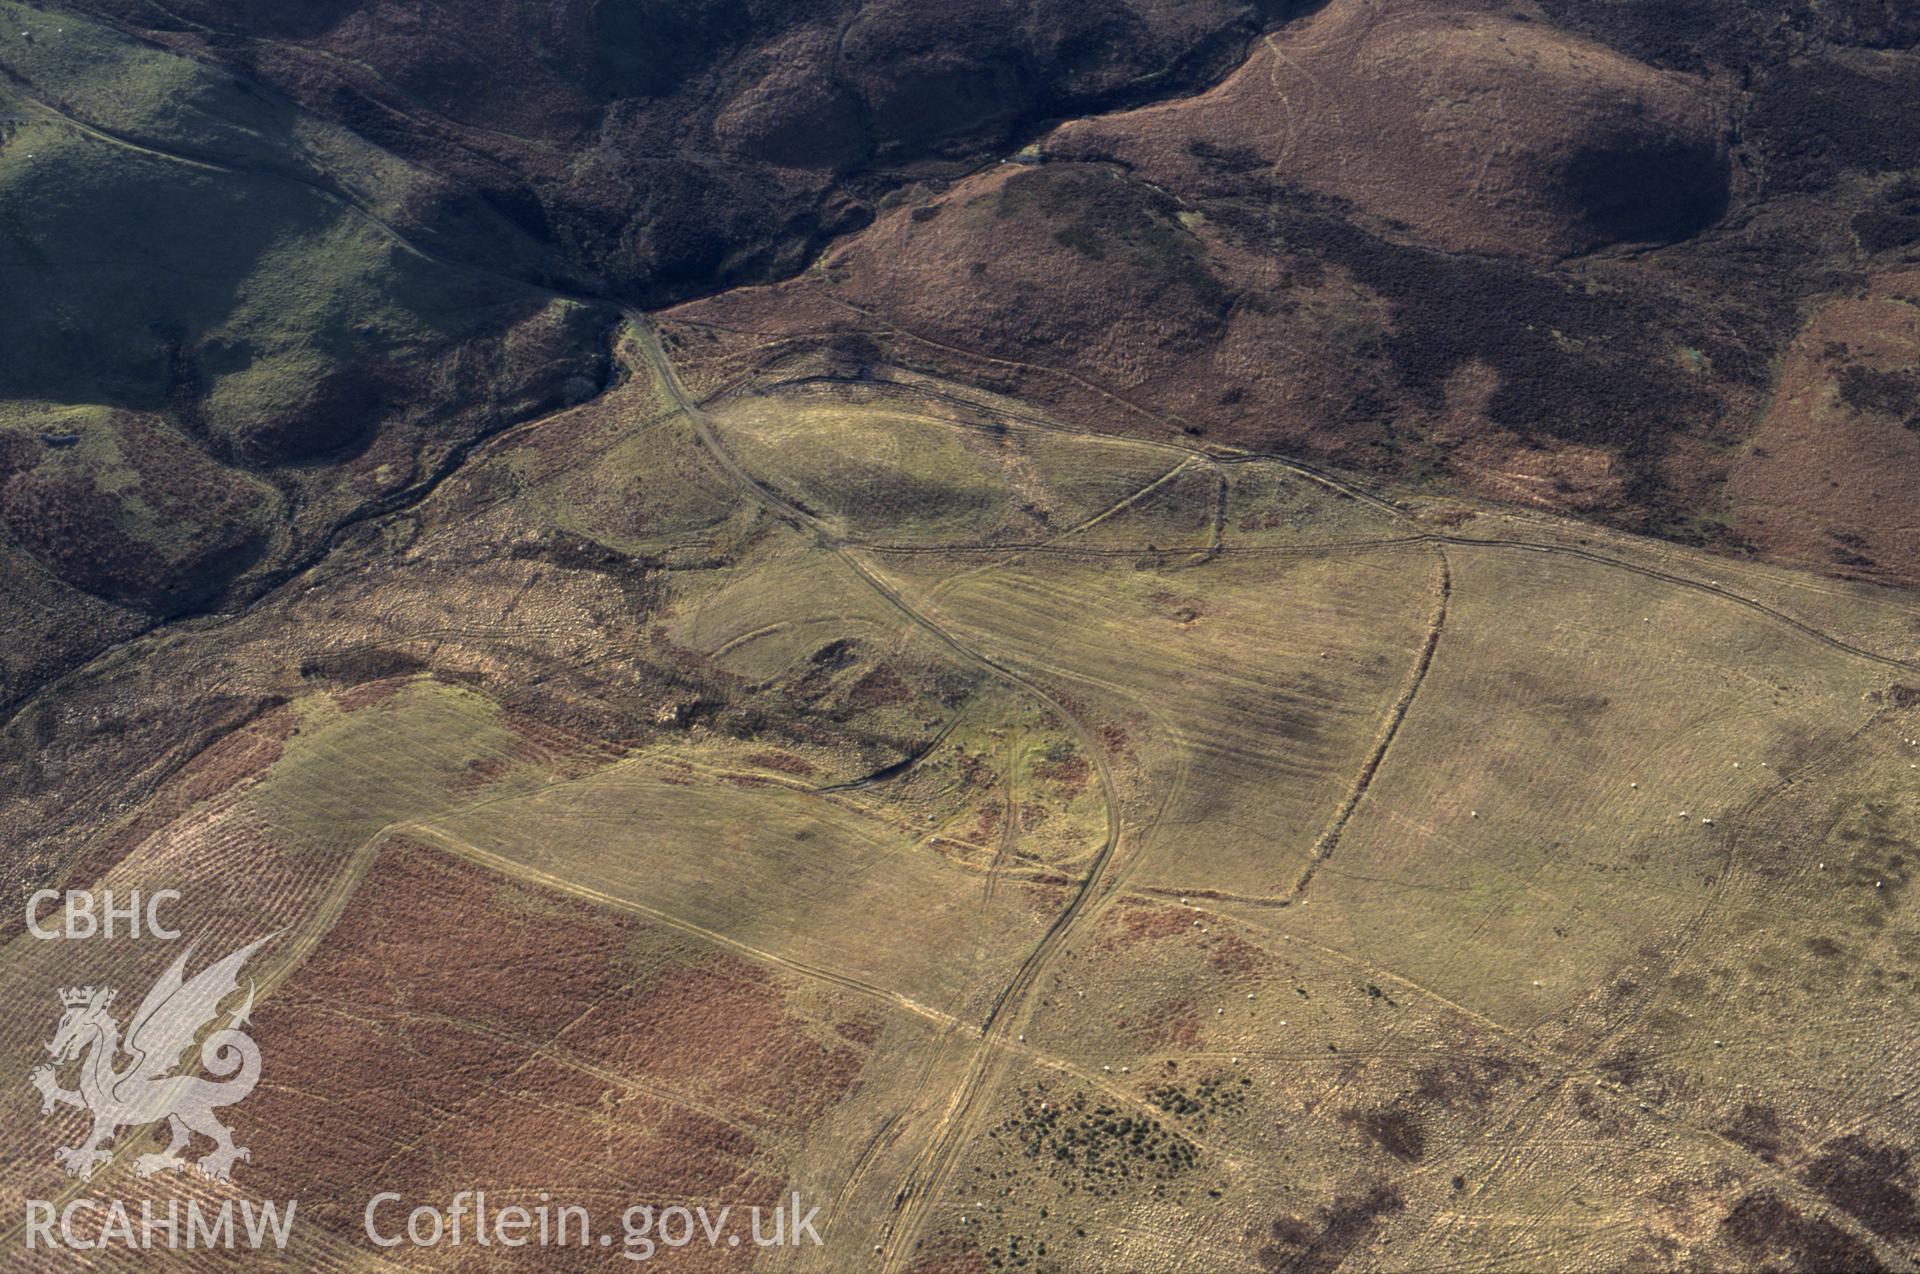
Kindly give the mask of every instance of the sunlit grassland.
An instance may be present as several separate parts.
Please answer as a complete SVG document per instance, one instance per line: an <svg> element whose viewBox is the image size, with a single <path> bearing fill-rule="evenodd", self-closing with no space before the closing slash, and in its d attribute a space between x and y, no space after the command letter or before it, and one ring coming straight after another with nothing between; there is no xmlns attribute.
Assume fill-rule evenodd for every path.
<svg viewBox="0 0 1920 1274"><path fill-rule="evenodd" d="M1108 734L1110 753L1130 784L1125 849L1129 882L1143 887L1204 888L1270 898L1285 897L1379 735L1382 719L1412 673L1438 593L1437 561L1430 552L1412 549L1282 559L1219 558L1201 567L1143 567L1132 561L1025 560L977 571L942 589L943 563L893 557L874 559L908 597L924 600L927 614L982 649L1081 704Z"/></svg>
<svg viewBox="0 0 1920 1274"><path fill-rule="evenodd" d="M1389 968L1405 970L1436 990L1518 1028L1541 1027L1596 996L1647 947L1687 940L1690 923L1723 888L1733 838L1756 834L1749 805L1840 742L1873 711L1864 698L1885 676L1775 622L1680 589L1588 563L1505 549L1454 549L1454 597L1431 671L1336 852L1316 879L1313 907L1288 924Z"/></svg>
<svg viewBox="0 0 1920 1274"><path fill-rule="evenodd" d="M726 401L716 413L722 440L744 466L844 538L919 545L1039 539L1093 520L1179 463L1179 453L1115 440L1068 438L1027 424L942 417L925 412L910 401L854 400L803 394L771 398L747 397Z"/></svg>
<svg viewBox="0 0 1920 1274"><path fill-rule="evenodd" d="M784 960L828 970L943 1013L978 1021L1015 960L1050 921L1049 895L1013 888L984 903L977 877L923 847L925 833L903 817L764 781L748 787L722 774L664 770L638 763L523 799L491 806L485 811L433 820L433 827L514 870L587 892L614 907L630 905Z"/></svg>

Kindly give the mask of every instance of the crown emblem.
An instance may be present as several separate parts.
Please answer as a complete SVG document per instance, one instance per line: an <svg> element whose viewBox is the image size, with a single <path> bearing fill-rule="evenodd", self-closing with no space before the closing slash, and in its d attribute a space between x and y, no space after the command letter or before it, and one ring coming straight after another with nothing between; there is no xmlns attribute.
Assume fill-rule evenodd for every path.
<svg viewBox="0 0 1920 1274"><path fill-rule="evenodd" d="M82 1007L91 1003L95 993L95 988L91 986L64 989L60 992L62 1004L67 1007Z"/></svg>

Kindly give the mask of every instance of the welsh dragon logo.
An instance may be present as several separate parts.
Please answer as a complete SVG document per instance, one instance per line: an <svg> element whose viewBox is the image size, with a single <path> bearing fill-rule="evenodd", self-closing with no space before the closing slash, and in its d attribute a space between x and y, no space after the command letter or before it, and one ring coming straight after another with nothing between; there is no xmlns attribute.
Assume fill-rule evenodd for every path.
<svg viewBox="0 0 1920 1274"><path fill-rule="evenodd" d="M239 1028L247 1024L255 989L250 981L245 1002L199 1044L199 1063L219 1080L175 1073L202 1030L218 1018L220 1002L237 989L240 972L254 952L277 935L269 935L236 951L187 979L183 976L194 949L190 946L159 978L128 1023L124 1043L117 1023L108 1013L117 993L111 988L80 987L60 991L63 1013L47 1049L55 1063L37 1067L30 1078L42 1096L42 1115L61 1103L87 1110L94 1118L90 1134L80 1146L57 1149L54 1156L70 1176L86 1179L113 1155L101 1147L124 1129L168 1121L172 1140L163 1152L140 1154L133 1167L141 1177L186 1166L181 1154L196 1132L215 1141L215 1147L195 1164L206 1177L227 1181L235 1161L250 1159L250 1151L235 1144L231 1131L214 1117L214 1110L240 1102L252 1092L260 1075L260 1052L253 1039ZM61 1088L56 1068L80 1062L77 1091ZM130 1059L116 1070L121 1054Z"/></svg>

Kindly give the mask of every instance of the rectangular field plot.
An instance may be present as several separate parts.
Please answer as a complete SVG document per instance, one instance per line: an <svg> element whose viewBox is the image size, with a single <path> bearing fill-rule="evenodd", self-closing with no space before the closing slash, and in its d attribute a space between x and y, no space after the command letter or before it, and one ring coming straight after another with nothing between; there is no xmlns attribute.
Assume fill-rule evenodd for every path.
<svg viewBox="0 0 1920 1274"><path fill-rule="evenodd" d="M924 613L990 656L1090 707L1112 763L1129 793L1127 882L1144 887L1207 889L1273 900L1286 896L1374 748L1383 721L1414 671L1438 597L1438 562L1431 552L1412 546L1388 550L1281 558L1223 557L1191 569L1144 567L1133 562L1013 561L953 573L925 560L876 555L874 561Z"/></svg>
<svg viewBox="0 0 1920 1274"><path fill-rule="evenodd" d="M1514 1028L1548 1030L1573 1007L1599 994L1646 949L1670 951L1691 941L1693 928L1723 890L1733 848L1744 838L1765 837L1766 795L1841 744L1874 711L1866 696L1885 681L1884 672L1784 625L1712 597L1596 564L1505 548L1453 550L1455 594L1432 667L1373 783L1310 891L1313 905L1289 920L1321 941L1403 973Z"/></svg>

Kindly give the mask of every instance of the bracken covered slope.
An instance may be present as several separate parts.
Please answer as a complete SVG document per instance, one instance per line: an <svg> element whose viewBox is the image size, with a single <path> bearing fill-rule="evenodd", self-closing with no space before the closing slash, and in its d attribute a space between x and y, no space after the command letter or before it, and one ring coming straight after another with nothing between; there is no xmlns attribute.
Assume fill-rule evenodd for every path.
<svg viewBox="0 0 1920 1274"><path fill-rule="evenodd" d="M888 353L1008 376L1016 363L1051 367L1142 407L1101 425L1309 455L1412 483L1572 513L1736 552L1770 554L1857 579L1914 583L1919 509L1879 477L1913 461L1920 423L1903 317L1914 295L1903 273L1920 254L1911 114L1920 68L1910 21L1862 27L1831 21L1784 50L1761 38L1639 61L1634 42L1554 26L1540 10L1449 0L1394 6L1340 0L1265 37L1222 84L1197 96L1061 124L1021 158L903 203L824 255L821 269L770 292L738 291L675 312L691 321L767 334L837 329L887 343ZM1821 475L1768 458L1783 371L1828 304L1873 296L1851 310L1855 341L1822 341L1823 373L1797 391L1848 424L1850 441L1822 448ZM1034 386L1064 408L1077 391L1056 377Z"/></svg>

